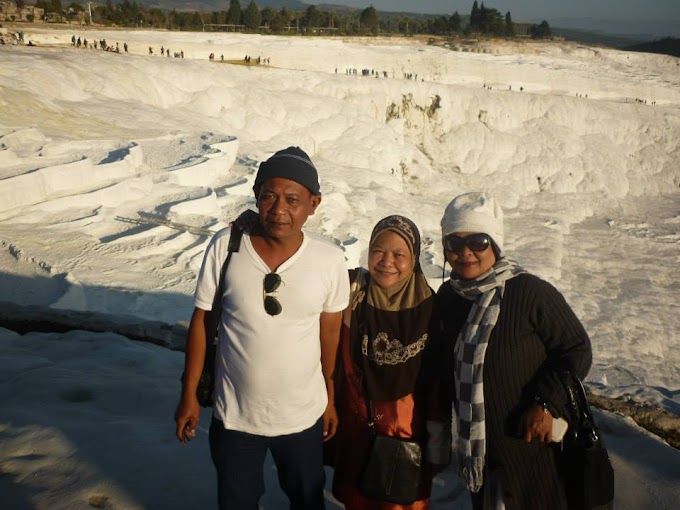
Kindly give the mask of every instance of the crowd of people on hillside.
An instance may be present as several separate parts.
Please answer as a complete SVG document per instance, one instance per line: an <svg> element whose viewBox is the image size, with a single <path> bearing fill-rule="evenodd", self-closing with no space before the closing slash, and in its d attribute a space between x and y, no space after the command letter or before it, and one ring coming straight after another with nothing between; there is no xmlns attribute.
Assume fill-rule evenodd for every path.
<svg viewBox="0 0 680 510"><path fill-rule="evenodd" d="M368 68L364 68L360 70L356 68L345 68L345 74L350 76L354 76L373 77L378 78L382 77L385 78L389 78L389 74L388 71L377 71L374 69ZM403 72L402 75L403 79L407 80L411 80L418 81L418 74L410 72L409 73ZM338 68L335 68L335 73L338 74ZM424 78L421 78L421 81L424 81ZM393 72L393 78L395 73Z"/></svg>
<svg viewBox="0 0 680 510"><path fill-rule="evenodd" d="M108 44L105 38L97 40L90 40L72 34L71 45L77 48L94 49L117 53L121 53L120 43ZM345 74L351 76L361 76L365 77L390 78L388 71L378 71L374 69L364 68L360 70L356 68L345 68ZM35 46L31 41L25 42L23 31L8 35L0 35L0 45L12 44L16 45L25 44L29 46ZM270 65L270 57L264 57L259 56L254 59L249 55L243 56L243 63ZM185 58L184 50L173 52L161 45L160 56L179 58ZM643 98L632 98L624 97L624 103L633 102L640 105L657 105L655 100L649 101ZM402 72L403 79L418 81L418 73ZM574 97L588 99L588 93L576 92ZM129 53L128 43L124 42L122 48L122 53ZM493 86L484 82L482 86L486 90L494 90ZM154 47L148 46L148 55L154 56ZM210 61L216 60L215 52L211 52L208 57ZM224 53L218 58L222 63L225 59ZM525 86L519 86L518 91L523 92ZM507 91L513 91L512 85L508 85ZM337 66L334 73L338 73ZM425 80L421 76L421 82ZM394 71L391 76L394 77Z"/></svg>
<svg viewBox="0 0 680 510"><path fill-rule="evenodd" d="M263 65L270 65L270 57L264 57L258 56L253 62L253 58L249 55L245 55L242 61L247 65L255 64L258 65L262 64ZM215 52L210 52L208 59L212 61L216 60ZM220 61L224 63L225 57L224 59L224 54L220 54Z"/></svg>
<svg viewBox="0 0 680 510"><path fill-rule="evenodd" d="M130 49L127 42L124 42L122 46L122 50L119 42L112 44L107 43L106 39L94 40L88 41L88 39L80 36L72 35L71 40L71 45L76 48L93 49L100 49L104 51L119 53L129 53ZM185 55L183 50L171 53L170 49L163 46L160 47L160 55L162 56L178 58L184 58ZM154 48L150 45L148 48L148 55L153 56L154 54Z"/></svg>
<svg viewBox="0 0 680 510"><path fill-rule="evenodd" d="M263 58L259 56L255 59L254 63L259 65L260 64L270 65L270 57ZM245 64L249 64L253 63L252 56L248 55L245 55L243 60Z"/></svg>
<svg viewBox="0 0 680 510"><path fill-rule="evenodd" d="M648 105L647 99L636 98L634 99L635 103L639 104ZM656 101L652 101L648 104L654 105L656 105ZM627 103L627 98L626 101Z"/></svg>
<svg viewBox="0 0 680 510"><path fill-rule="evenodd" d="M169 48L166 48L162 45L160 49L160 55L163 56L169 57L173 56L175 58L184 58L184 52L185 51L181 50L178 52L171 53ZM152 46L148 46L148 53L151 57L152 56L154 55L154 51Z"/></svg>
<svg viewBox="0 0 680 510"><path fill-rule="evenodd" d="M76 37L76 35L72 35L71 40L71 45L77 48L92 49L99 49L105 51L117 53L121 53L119 42L116 42L115 45L107 43L106 39L103 38L98 41L96 39L91 41L86 38ZM128 54L128 45L125 41L123 45L123 52Z"/></svg>

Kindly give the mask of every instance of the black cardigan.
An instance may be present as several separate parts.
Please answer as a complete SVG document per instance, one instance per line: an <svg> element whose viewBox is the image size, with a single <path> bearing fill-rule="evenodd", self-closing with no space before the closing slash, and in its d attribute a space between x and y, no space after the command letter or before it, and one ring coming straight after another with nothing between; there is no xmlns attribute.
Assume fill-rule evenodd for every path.
<svg viewBox="0 0 680 510"><path fill-rule="evenodd" d="M483 377L484 387L487 452L486 463L488 468L499 471L507 510L554 509L566 508L564 492L555 461L559 446L535 441L527 444L516 432L520 416L524 410L538 398L548 403L553 416L565 416L567 412L566 396L557 374L560 369L569 369L583 379L590 368L592 357L590 340L580 322L562 296L553 286L535 276L525 273L507 281L497 323L492 332L486 352ZM445 378L449 380L453 395L453 348L459 332L467 318L472 302L457 295L446 281L439 289L437 296L441 319L442 340L446 346ZM481 497L473 494L473 506L481 509Z"/></svg>

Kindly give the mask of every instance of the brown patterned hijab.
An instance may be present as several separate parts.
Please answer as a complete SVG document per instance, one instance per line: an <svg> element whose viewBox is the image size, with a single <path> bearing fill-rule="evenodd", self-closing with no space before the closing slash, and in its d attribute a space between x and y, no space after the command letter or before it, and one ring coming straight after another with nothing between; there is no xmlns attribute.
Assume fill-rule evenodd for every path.
<svg viewBox="0 0 680 510"><path fill-rule="evenodd" d="M396 400L414 391L424 352L429 337L428 330L434 299L434 293L427 283L419 263L420 247L420 234L414 222L398 214L379 220L372 232L369 248L373 245L379 235L388 230L396 233L404 239L409 247L414 261L413 273L404 281L390 288L383 288L374 283L365 269L358 272L358 286L353 294L350 333L352 340L354 360L362 370L369 397L373 400L382 401Z"/></svg>

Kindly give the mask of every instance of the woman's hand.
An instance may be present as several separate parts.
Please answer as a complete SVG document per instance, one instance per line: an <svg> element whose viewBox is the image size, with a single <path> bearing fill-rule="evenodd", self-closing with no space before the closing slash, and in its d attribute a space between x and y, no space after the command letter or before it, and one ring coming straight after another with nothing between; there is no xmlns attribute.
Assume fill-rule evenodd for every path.
<svg viewBox="0 0 680 510"><path fill-rule="evenodd" d="M533 440L536 439L542 442L550 442L552 439L552 427L553 417L550 412L538 403L534 403L524 412L520 420L518 435L523 437L525 442L529 443Z"/></svg>

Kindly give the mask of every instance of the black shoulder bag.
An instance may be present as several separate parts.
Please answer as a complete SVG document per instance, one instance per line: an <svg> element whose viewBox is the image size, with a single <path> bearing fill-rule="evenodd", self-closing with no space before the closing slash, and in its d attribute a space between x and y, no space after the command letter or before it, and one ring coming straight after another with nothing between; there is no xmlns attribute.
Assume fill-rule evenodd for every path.
<svg viewBox="0 0 680 510"><path fill-rule="evenodd" d="M561 471L564 478L566 494L569 508L583 510L612 509L614 497L614 473L604 441L595 424L582 383L578 377L570 372L565 372L560 375L567 394L571 413L570 427L563 444L563 450L560 457Z"/></svg>
<svg viewBox="0 0 680 510"><path fill-rule="evenodd" d="M421 476L423 454L422 447L419 442L381 434L375 432L374 423L374 415L371 401L367 398L369 425L372 435L372 441L365 465L359 481L359 489L367 498L404 505L409 505L417 500Z"/></svg>
<svg viewBox="0 0 680 510"><path fill-rule="evenodd" d="M367 412L368 424L372 438L372 442L366 458L365 464L359 480L359 489L367 498L404 505L409 505L417 500L423 464L423 456L422 445L417 441L409 440L377 433L375 429L375 416L372 403L365 380L363 380L363 389ZM361 324L365 301L359 310Z"/></svg>
<svg viewBox="0 0 680 510"><path fill-rule="evenodd" d="M205 313L204 323L206 334L206 349L203 368L198 384L196 393L199 404L203 407L210 407L213 405L214 379L214 369L222 307L222 300L224 293L224 282L227 269L233 252L239 251L242 234L242 231L234 225L231 230L228 247L228 254L222 266L217 290L214 297L211 310ZM182 382L184 379L184 372L182 375Z"/></svg>

